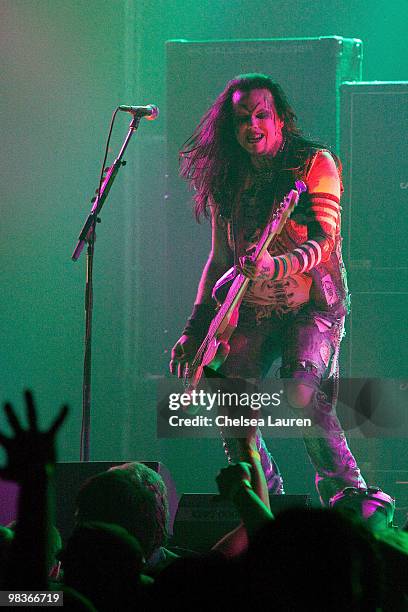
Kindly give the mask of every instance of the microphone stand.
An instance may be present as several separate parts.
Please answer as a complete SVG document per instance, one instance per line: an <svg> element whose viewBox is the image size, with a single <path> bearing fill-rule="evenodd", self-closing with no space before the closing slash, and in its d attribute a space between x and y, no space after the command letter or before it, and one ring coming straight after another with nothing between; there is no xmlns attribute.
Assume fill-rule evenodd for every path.
<svg viewBox="0 0 408 612"><path fill-rule="evenodd" d="M90 433L91 411L91 378L92 370L91 365L93 293L93 264L96 234L96 223L101 221L99 215L119 170L127 161L121 161L132 135L138 128L141 116L136 114L132 118L128 132L117 157L112 165L108 170L97 197L79 235L78 240L72 255L73 262L78 260L86 243L87 243L85 305L85 326L82 401L83 406L80 450L80 462L90 462Z"/></svg>

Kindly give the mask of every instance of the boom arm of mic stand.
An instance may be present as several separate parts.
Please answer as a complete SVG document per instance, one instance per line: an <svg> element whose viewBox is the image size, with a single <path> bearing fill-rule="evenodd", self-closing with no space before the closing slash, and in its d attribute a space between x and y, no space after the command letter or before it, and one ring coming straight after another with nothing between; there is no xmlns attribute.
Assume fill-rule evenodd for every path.
<svg viewBox="0 0 408 612"><path fill-rule="evenodd" d="M137 130L140 121L140 117L134 116L130 124L129 129L118 156L111 167L110 167L101 187L99 196L94 203L92 208L83 226L79 235L78 240L72 255L72 260L76 262L79 258L86 242L88 242L94 232L95 226L98 219L98 215L101 210L115 179L120 167L126 164L122 159L133 132Z"/></svg>
<svg viewBox="0 0 408 612"><path fill-rule="evenodd" d="M100 197L96 199L90 213L89 214L79 235L77 244L72 255L72 261L78 261L86 242L90 242L91 239L94 232L95 226L99 219L98 217L98 213L101 209L105 200L114 181L120 165L127 163L125 162L120 162L118 166L116 160L109 170L101 187Z"/></svg>

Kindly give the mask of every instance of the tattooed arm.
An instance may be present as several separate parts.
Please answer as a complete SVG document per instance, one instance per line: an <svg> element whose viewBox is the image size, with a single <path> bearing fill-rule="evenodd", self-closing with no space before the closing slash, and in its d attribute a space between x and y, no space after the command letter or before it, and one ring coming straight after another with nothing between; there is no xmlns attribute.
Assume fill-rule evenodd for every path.
<svg viewBox="0 0 408 612"><path fill-rule="evenodd" d="M306 180L309 202L305 212L305 221L308 231L308 240L303 243L293 250L273 257L266 252L263 258L255 265L248 257L241 258L241 271L252 280L280 280L284 278L309 271L319 264L328 260L335 244L335 236L340 230L340 200L341 184L338 170L332 156L326 151L320 151L316 155Z"/></svg>

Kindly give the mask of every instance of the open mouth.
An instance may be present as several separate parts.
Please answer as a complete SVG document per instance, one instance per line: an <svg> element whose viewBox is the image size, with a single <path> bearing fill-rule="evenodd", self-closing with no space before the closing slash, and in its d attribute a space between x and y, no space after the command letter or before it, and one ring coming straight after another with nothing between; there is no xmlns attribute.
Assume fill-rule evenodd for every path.
<svg viewBox="0 0 408 612"><path fill-rule="evenodd" d="M247 142L251 144L254 144L258 142L264 138L263 134L259 134L257 135L252 135L247 137Z"/></svg>

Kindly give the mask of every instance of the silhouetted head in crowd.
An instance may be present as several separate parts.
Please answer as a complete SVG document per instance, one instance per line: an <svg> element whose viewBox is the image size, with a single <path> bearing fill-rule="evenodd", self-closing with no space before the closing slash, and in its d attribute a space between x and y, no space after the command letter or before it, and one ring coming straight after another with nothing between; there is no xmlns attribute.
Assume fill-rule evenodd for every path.
<svg viewBox="0 0 408 612"><path fill-rule="evenodd" d="M65 550L61 553L64 575L64 583L89 598L98 610L125 610L135 608L138 601L141 586L140 579L140 574L143 563L143 551L138 541L123 528L115 525L98 522L89 522L78 526L74 530L68 541Z"/></svg>
<svg viewBox="0 0 408 612"><path fill-rule="evenodd" d="M259 532L250 547L247 556L247 568L255 605L270 596L278 610L334 610L339 611L375 610L382 595L381 566L370 534L360 525L356 525L343 516L328 509L291 509L280 514Z"/></svg>
<svg viewBox="0 0 408 612"><path fill-rule="evenodd" d="M166 487L160 475L141 463L135 462L121 465L88 479L82 486L77 497L76 508L76 520L78 524L87 521L101 521L119 525L124 528L140 542L146 562L155 550L166 544L168 535L169 513Z"/></svg>
<svg viewBox="0 0 408 612"><path fill-rule="evenodd" d="M368 528L374 531L382 530L392 527L395 509L395 500L390 496L377 487L369 487L366 489L360 489L353 487L347 487L331 498L329 503L330 507L348 516L353 520L357 518L362 520Z"/></svg>
<svg viewBox="0 0 408 612"><path fill-rule="evenodd" d="M220 553L210 552L210 553L194 557L180 558L166 568L157 576L153 589L154 593L153 598L158 610L189 610L193 612L202 610L217 611L248 609L254 609L249 594L246 576L243 572L239 559L226 559ZM260 610L275 610L272 606L268 608L264 605Z"/></svg>

